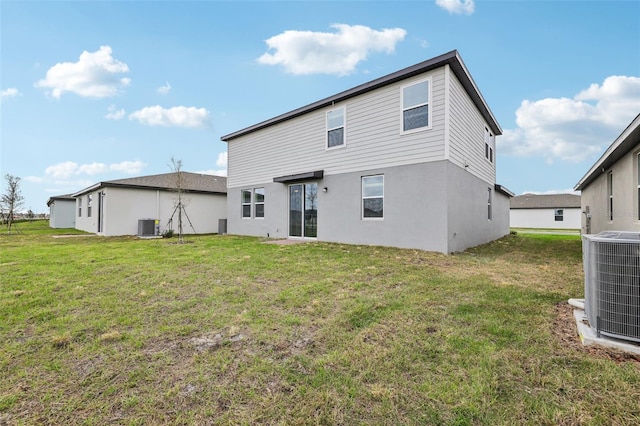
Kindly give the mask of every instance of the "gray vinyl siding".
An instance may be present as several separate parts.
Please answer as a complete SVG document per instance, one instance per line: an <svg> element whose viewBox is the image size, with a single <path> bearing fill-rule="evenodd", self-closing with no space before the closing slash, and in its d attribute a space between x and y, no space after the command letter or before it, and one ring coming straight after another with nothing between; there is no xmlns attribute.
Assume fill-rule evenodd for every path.
<svg viewBox="0 0 640 426"><path fill-rule="evenodd" d="M312 112L229 141L228 146L228 188L271 182L274 177L324 169L325 175L339 174L385 167L391 167L444 160L445 156L445 78L444 67L367 93L331 107L346 106L345 147L326 150L326 134L325 115L328 108ZM403 135L401 133L401 87L431 76L431 129Z"/></svg>
<svg viewBox="0 0 640 426"><path fill-rule="evenodd" d="M485 156L485 142L484 138L485 130L488 126L457 78L453 73L449 73L450 78L449 85L450 90L449 135L449 159L455 164L461 167L468 163L467 171L489 183L495 183L496 174L495 161L496 155L494 142L492 147L494 151L492 164Z"/></svg>

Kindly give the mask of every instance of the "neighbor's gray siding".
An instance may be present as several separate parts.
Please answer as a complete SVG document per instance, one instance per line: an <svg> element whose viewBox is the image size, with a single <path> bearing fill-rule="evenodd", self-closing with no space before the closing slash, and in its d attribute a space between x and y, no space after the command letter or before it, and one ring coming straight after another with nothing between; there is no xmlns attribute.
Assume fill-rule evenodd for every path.
<svg viewBox="0 0 640 426"><path fill-rule="evenodd" d="M374 169L326 176L318 181L318 240L344 243L378 245L412 248L448 253L457 251L501 237L509 232L508 197L493 192L494 215L490 222L487 218L487 188L494 185L481 180L447 161L438 161L419 164ZM288 236L288 185L279 183L269 183L265 185L248 185L228 189L228 232L234 234L284 238ZM361 218L361 177L375 174L384 174L384 220L365 220ZM265 217L261 219L241 219L240 190L265 186ZM325 186L328 192L321 192Z"/></svg>
<svg viewBox="0 0 640 426"><path fill-rule="evenodd" d="M76 200L68 200L58 199L52 201L50 207L50 213L49 226L52 228L75 228L76 206Z"/></svg>
<svg viewBox="0 0 640 426"><path fill-rule="evenodd" d="M625 231L640 231L638 192L638 155L640 151L640 144L634 149L629 152L619 160L610 168L604 171L581 192L581 201L583 213L588 207L591 217L591 225L588 231L586 214L582 214L582 232L595 234L606 230ZM608 208L608 198L607 175L613 170L613 198L614 202L613 215L613 221L609 221Z"/></svg>
<svg viewBox="0 0 640 426"><path fill-rule="evenodd" d="M496 176L495 157L495 141L492 146L494 152L492 164L485 156L485 127L490 128L488 126L457 78L452 72L448 72L450 93L449 103L450 107L449 118L449 157L452 162L460 167L467 165L468 172L488 182L495 182Z"/></svg>
<svg viewBox="0 0 640 426"><path fill-rule="evenodd" d="M445 129L445 80L444 67L350 99L333 107L346 106L346 147L326 150L325 115L328 108L316 111L229 141L228 146L228 184L229 188L272 182L274 177L316 170L324 170L326 176L376 168L397 166L443 160L445 155L444 141ZM401 136L401 86L431 76L431 111L432 129Z"/></svg>

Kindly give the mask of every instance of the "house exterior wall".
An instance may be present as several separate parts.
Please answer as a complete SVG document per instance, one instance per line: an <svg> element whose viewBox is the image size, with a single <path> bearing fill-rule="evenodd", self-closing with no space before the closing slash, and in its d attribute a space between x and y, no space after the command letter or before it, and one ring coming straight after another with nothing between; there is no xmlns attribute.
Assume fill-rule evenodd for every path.
<svg viewBox="0 0 640 426"><path fill-rule="evenodd" d="M494 192L494 214L491 222L487 218L487 189L494 186L483 181L447 161L439 161L412 165L382 168L327 176L317 181L318 185L318 221L317 240L324 241L358 244L381 245L449 253L499 238L509 233L508 198ZM228 188L228 233L233 234L283 238L288 236L288 204L289 184L271 183L263 185ZM362 219L362 176L384 175L384 219ZM253 190L257 187L265 187L265 218L241 218L241 190Z"/></svg>
<svg viewBox="0 0 640 426"><path fill-rule="evenodd" d="M76 228L89 232L97 233L99 216L98 208L99 192L104 192L103 205L103 228L100 234L105 236L136 235L138 231L138 219L159 219L160 233L166 229L173 214L172 228L177 232L178 226L178 216L175 212L177 200L177 193L173 192L153 189L141 189L108 187L89 193L93 195L92 217L87 216L87 194L82 195L82 217L78 217L76 221ZM192 193L183 193L182 202L185 207L187 217L183 216L183 233L188 234L218 233L218 219L226 218L226 199L225 195Z"/></svg>
<svg viewBox="0 0 640 426"><path fill-rule="evenodd" d="M495 190L493 182L487 182L475 176L466 170L448 162L446 182L447 186L447 202L448 208L447 212L448 218L447 228L448 252L456 252L503 237L510 233L509 222L509 197ZM491 217L489 220L489 191L491 195Z"/></svg>
<svg viewBox="0 0 640 426"><path fill-rule="evenodd" d="M495 182L496 178L495 153L495 138L491 142L491 147L494 152L492 162L485 157L485 147L484 130L489 127L454 74L449 71L448 65L446 69L449 77L449 124L448 128L449 158L452 162L460 167L466 168L468 172L477 177L488 182Z"/></svg>
<svg viewBox="0 0 640 426"><path fill-rule="evenodd" d="M640 218L638 195L638 187L640 180L638 176L638 155L640 151L640 145L629 152L582 190L581 197L582 212L589 211L590 221L586 214L582 214L582 232L594 234L607 230L622 231L640 231ZM613 220L609 219L608 198L608 176L611 171L613 175Z"/></svg>
<svg viewBox="0 0 640 426"><path fill-rule="evenodd" d="M228 184L229 188L271 182L274 177L323 169L326 175L341 174L358 171L443 160L445 155L444 137L445 133L444 95L445 76L443 68L349 99L332 107L346 106L345 147L326 149L326 113L330 108L321 109L233 140L228 145ZM431 112L432 126L430 130L401 135L401 87L426 78L431 78Z"/></svg>
<svg viewBox="0 0 640 426"><path fill-rule="evenodd" d="M485 127L489 127L471 99L447 64L440 68L387 85L324 108L236 137L228 141L227 216L229 233L279 238L288 237L289 203L288 184L273 182L274 178L321 170L325 173L318 183L317 239L323 241L392 246L450 253L499 238L509 233L509 197L495 191L495 143L492 141L493 163L485 158ZM401 130L401 87L426 79L430 81L430 128L405 134ZM384 219L362 219L362 176L384 174ZM345 146L326 149L326 112L340 106L345 106ZM264 218L242 218L241 190L265 189ZM492 219L488 219L488 192L492 195Z"/></svg>
<svg viewBox="0 0 640 426"><path fill-rule="evenodd" d="M563 221L555 221L555 209L551 208L511 209L510 214L510 218L511 226L515 228L532 228L555 229L581 229L581 208L575 208L557 207L563 209Z"/></svg>
<svg viewBox="0 0 640 426"><path fill-rule="evenodd" d="M53 200L50 205L50 211L49 226L52 228L75 228L75 207L76 203L75 200Z"/></svg>

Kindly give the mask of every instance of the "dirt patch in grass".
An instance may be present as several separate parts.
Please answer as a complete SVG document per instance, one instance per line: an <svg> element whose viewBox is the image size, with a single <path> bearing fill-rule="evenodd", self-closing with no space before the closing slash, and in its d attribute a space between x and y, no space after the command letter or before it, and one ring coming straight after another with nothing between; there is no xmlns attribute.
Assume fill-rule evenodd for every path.
<svg viewBox="0 0 640 426"><path fill-rule="evenodd" d="M560 343L564 347L571 351L577 351L585 353L595 357L609 359L618 362L636 362L640 363L640 355L633 354L606 347L595 345L591 345L587 346L583 345L579 337L573 313L574 308L566 302L556 304L555 312L556 314L553 326L553 335Z"/></svg>

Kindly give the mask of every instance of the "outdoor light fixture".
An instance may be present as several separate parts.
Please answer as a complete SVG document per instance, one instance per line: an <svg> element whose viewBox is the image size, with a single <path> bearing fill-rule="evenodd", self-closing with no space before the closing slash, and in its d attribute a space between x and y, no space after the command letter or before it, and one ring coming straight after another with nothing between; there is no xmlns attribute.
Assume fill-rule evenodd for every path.
<svg viewBox="0 0 640 426"><path fill-rule="evenodd" d="M323 187L322 191L325 193L328 192L328 188L327 187Z"/></svg>

